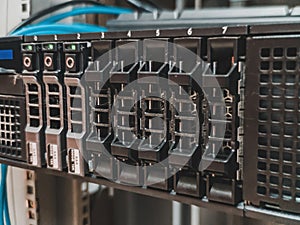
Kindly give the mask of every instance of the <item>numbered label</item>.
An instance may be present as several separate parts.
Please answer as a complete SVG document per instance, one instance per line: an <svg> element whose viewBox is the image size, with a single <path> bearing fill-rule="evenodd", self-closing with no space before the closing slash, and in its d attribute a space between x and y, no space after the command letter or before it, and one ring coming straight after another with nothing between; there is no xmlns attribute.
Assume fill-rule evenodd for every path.
<svg viewBox="0 0 300 225"><path fill-rule="evenodd" d="M157 29L155 34L157 38L158 37L160 36L160 31L161 30Z"/></svg>
<svg viewBox="0 0 300 225"><path fill-rule="evenodd" d="M222 31L223 29L222 34L226 34L228 29L228 26L224 26L223 28L222 26Z"/></svg>

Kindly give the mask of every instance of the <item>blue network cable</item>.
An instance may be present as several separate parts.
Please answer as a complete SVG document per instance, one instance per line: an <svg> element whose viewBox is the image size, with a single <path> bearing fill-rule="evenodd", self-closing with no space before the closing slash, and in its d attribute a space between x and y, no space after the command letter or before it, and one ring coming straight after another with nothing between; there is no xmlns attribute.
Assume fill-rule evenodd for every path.
<svg viewBox="0 0 300 225"><path fill-rule="evenodd" d="M0 192L1 190L0 197L0 212L2 212L2 217L0 221L0 224L3 225L1 224L11 225L9 214L7 196L7 189L6 185L7 171L7 165L3 164L1 164L1 181ZM4 222L5 219L5 224Z"/></svg>
<svg viewBox="0 0 300 225"><path fill-rule="evenodd" d="M55 15L39 22L38 24L50 24L55 23L69 17L86 14L117 14L115 15L126 13L132 13L132 10L128 9L115 7L105 6L99 6L95 7L89 7L75 8L72 10L71 11Z"/></svg>
<svg viewBox="0 0 300 225"><path fill-rule="evenodd" d="M71 33L92 32L103 32L108 30L104 27L102 27L94 25L86 24L81 24L77 23L75 24L50 24L44 25L42 24L27 26L13 33L12 35L28 35L49 34L63 34Z"/></svg>
<svg viewBox="0 0 300 225"><path fill-rule="evenodd" d="M4 225L4 196L6 195L4 188L4 187L6 184L6 180L3 175L3 164L1 164L1 177L0 194L0 211L2 215L1 214L0 224L3 225Z"/></svg>

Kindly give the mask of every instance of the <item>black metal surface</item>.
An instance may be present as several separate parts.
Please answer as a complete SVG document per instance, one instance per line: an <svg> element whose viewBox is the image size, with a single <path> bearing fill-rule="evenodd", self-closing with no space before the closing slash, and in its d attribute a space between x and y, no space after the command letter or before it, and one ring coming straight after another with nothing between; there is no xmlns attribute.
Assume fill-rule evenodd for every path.
<svg viewBox="0 0 300 225"><path fill-rule="evenodd" d="M299 153L300 149L298 137L299 131L299 45L297 36L280 36L276 37L257 37L248 39L246 79L245 88L245 122L244 151L245 155L244 178L244 199L249 201L255 205L262 205L292 212L300 213L300 162Z"/></svg>
<svg viewBox="0 0 300 225"><path fill-rule="evenodd" d="M23 38L21 37L7 37L3 38L2 36L0 43L0 50L11 50L12 52L12 58L10 59L1 59L0 62L0 67L6 69L12 69L19 73L22 71L22 59L21 50L20 46L23 40Z"/></svg>
<svg viewBox="0 0 300 225"><path fill-rule="evenodd" d="M25 100L24 96L20 96L4 95L1 92L0 97L0 127L1 131L0 142L0 153L1 157L5 157L17 160L23 161L27 161L27 155L25 149L25 135L24 135L26 115L24 110L25 104Z"/></svg>

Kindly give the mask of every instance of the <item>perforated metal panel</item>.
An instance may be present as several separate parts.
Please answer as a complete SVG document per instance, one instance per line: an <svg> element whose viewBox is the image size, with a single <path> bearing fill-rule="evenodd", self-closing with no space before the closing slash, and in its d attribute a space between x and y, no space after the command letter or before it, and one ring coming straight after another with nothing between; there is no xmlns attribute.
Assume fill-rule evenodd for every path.
<svg viewBox="0 0 300 225"><path fill-rule="evenodd" d="M5 157L26 161L26 152L24 148L24 126L25 122L24 103L24 98L18 98L11 96L2 96L1 94L0 99L0 156Z"/></svg>
<svg viewBox="0 0 300 225"><path fill-rule="evenodd" d="M290 211L300 212L300 143L298 139L300 135L300 103L299 98L300 94L299 83L299 79L300 45L296 38L280 37L268 39L258 38L248 40L248 57L246 77L245 120L245 193L245 199L251 201L254 205L262 204L267 206L271 204L283 210Z"/></svg>

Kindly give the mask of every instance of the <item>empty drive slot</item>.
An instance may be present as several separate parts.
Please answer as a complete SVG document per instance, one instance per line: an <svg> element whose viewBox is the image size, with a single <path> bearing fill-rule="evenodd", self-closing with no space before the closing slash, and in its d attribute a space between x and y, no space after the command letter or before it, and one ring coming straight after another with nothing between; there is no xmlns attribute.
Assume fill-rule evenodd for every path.
<svg viewBox="0 0 300 225"><path fill-rule="evenodd" d="M235 62L236 59L234 58L235 44L236 40L231 39L211 39L209 40L209 44L210 52L209 59L212 65L212 70L214 74L227 74L230 70Z"/></svg>
<svg viewBox="0 0 300 225"><path fill-rule="evenodd" d="M117 41L117 53L118 61L121 62L123 61L124 66L125 64L124 71L131 68L132 66L133 65L127 66L133 62L137 62L139 59L139 45L138 41L128 40L130 41L120 40L122 41Z"/></svg>
<svg viewBox="0 0 300 225"><path fill-rule="evenodd" d="M148 40L144 40L144 51L143 53L146 60L144 61L149 61L164 62L168 61L168 44L167 39L156 40L146 39Z"/></svg>
<svg viewBox="0 0 300 225"><path fill-rule="evenodd" d="M93 60L96 60L103 55L113 48L113 41L109 40L102 40L98 41L93 41L92 44L92 54ZM103 57L98 61L100 62L104 61L105 65L106 64L110 62L108 61L110 57Z"/></svg>
<svg viewBox="0 0 300 225"><path fill-rule="evenodd" d="M202 38L177 38L173 40L175 45L174 47L175 55L175 59L178 65L177 66L174 70L174 72L180 72L178 73L186 72L190 72L195 66L197 62L204 54L204 52L206 48L202 48L204 41Z"/></svg>

